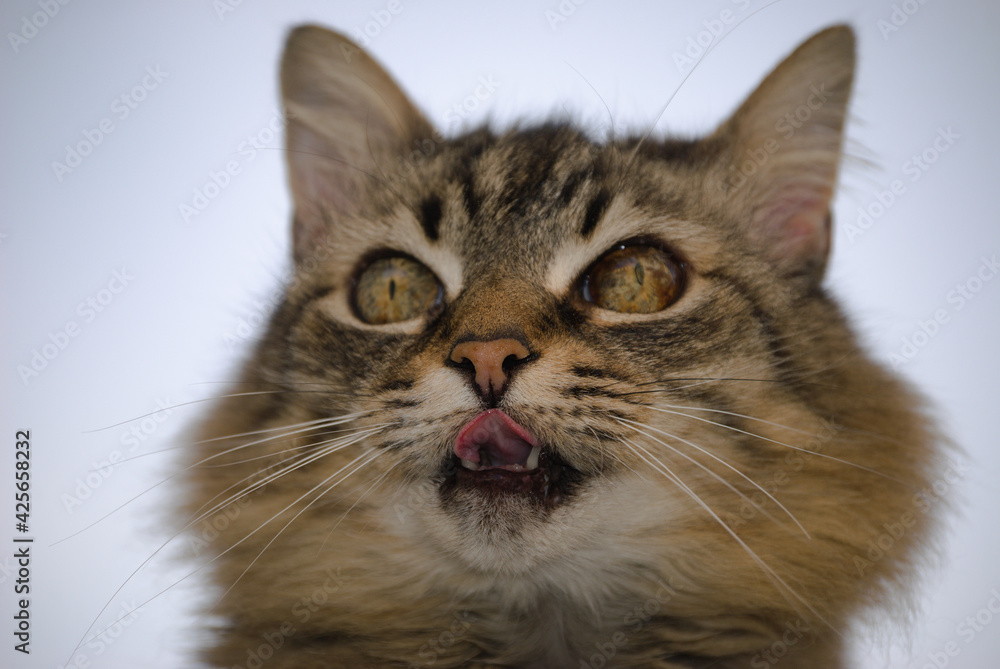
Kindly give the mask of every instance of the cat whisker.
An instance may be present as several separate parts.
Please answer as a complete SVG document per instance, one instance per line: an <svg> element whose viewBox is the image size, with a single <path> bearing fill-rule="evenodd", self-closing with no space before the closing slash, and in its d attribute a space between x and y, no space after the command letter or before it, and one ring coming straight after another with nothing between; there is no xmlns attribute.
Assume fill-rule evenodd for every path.
<svg viewBox="0 0 1000 669"><path fill-rule="evenodd" d="M785 382L779 379L766 379L746 377L674 377L676 378L659 379L635 384L636 387L659 385L667 383L686 382L688 385L675 386L667 388L655 388L638 391L625 392L620 395L624 396L635 394L648 394L664 392L672 392L719 382L744 382L781 384ZM833 388L825 384L801 382L805 385L814 385L826 388Z"/></svg>
<svg viewBox="0 0 1000 669"><path fill-rule="evenodd" d="M167 483L181 474L182 470L158 482L124 502L96 520L73 533L62 538L50 544L49 547L53 547L78 535L92 528L143 496L151 492L163 484Z"/></svg>
<svg viewBox="0 0 1000 669"><path fill-rule="evenodd" d="M367 397L367 394L360 394L356 391L347 392L328 382L322 381L299 381L287 379L283 379L278 382L271 382L259 380L236 380L208 381L196 382L188 384L192 386L203 385L220 385L231 386L247 385L256 387L264 385L278 386L274 389L260 392L272 392L276 393L289 392L300 392L294 389L285 386L315 386L328 389L329 394L355 398L360 396ZM233 395L218 395L208 399L217 399ZM285 277L274 275L275 280L281 280Z"/></svg>
<svg viewBox="0 0 1000 669"><path fill-rule="evenodd" d="M318 428L339 425L354 419L352 418L341 420L340 418L330 419L329 423L318 426L313 426L289 430L284 433L245 443L216 453L190 466L193 467L202 465L210 460L227 455L233 452L274 440L308 432Z"/></svg>
<svg viewBox="0 0 1000 669"><path fill-rule="evenodd" d="M564 59L564 64L575 72L591 89L602 103L606 110L608 115L610 127L610 136L609 140L613 141L616 136L614 116L607 102L593 84L575 67Z"/></svg>
<svg viewBox="0 0 1000 669"><path fill-rule="evenodd" d="M103 629L89 638L98 637L106 633L118 624L178 585L207 567L212 563L206 563L145 600L135 607L112 622ZM108 601L91 622L76 645L71 651L64 664L70 667L73 656L88 639L88 634L100 617L118 594L146 563L144 561L111 596Z"/></svg>
<svg viewBox="0 0 1000 669"><path fill-rule="evenodd" d="M317 556L321 553L324 546L334 532L350 513L355 508L385 480L389 473L399 465L401 461L397 461L382 473L350 507L345 512L332 527L317 550Z"/></svg>
<svg viewBox="0 0 1000 669"><path fill-rule="evenodd" d="M598 473L607 480L608 478L604 470L603 463L604 453L638 478L647 481L648 479L641 473L637 471L623 458L612 450L607 449L604 445L603 441L591 425L586 427L593 435L600 447L602 454L602 466ZM629 502L628 498L623 500L623 492L617 488L619 487L611 485L610 489L618 500L627 506Z"/></svg>
<svg viewBox="0 0 1000 669"><path fill-rule="evenodd" d="M244 397L287 392L299 392L301 391L279 390L264 390L260 391L252 391L236 393L231 393L177 403L113 424L104 427L83 431L84 434L94 433L104 431L165 412L166 411L207 402L215 402L222 399L229 398Z"/></svg>
<svg viewBox="0 0 1000 669"><path fill-rule="evenodd" d="M256 430L210 438L192 442L194 444L212 443L211 442L260 434L265 434L295 428L311 426L317 426L324 427L342 424L363 416L370 414L374 410L366 410L348 414L340 415L333 417L325 417L303 422Z"/></svg>
<svg viewBox="0 0 1000 669"><path fill-rule="evenodd" d="M287 528L316 502L353 474L366 466L382 455L384 451L369 449L290 503L250 533L214 558L213 561L232 550L295 506L299 502L341 474L360 460L364 460L363 462L325 489L314 499L309 502L290 519L260 551L216 602L216 606L226 597L267 550Z"/></svg>
<svg viewBox="0 0 1000 669"><path fill-rule="evenodd" d="M380 430L381 428L393 425L393 423L382 423L380 424L369 425L362 428L353 428L320 432L315 434L316 437L333 434L343 433L347 433L333 439L308 443L298 446L291 447L262 455L220 464L204 465L207 467L224 467L233 466L259 460L273 458L283 454L306 449L310 449L327 444L336 439L344 438L348 438L358 433L374 429Z"/></svg>
<svg viewBox="0 0 1000 669"><path fill-rule="evenodd" d="M286 425L243 433L239 433L190 442L192 444L202 444L217 441L234 439L243 436L249 436L271 432L285 431L304 426L313 426L294 432L286 432L253 442L243 444L239 448L257 445L273 439L279 439L300 432L339 425L365 415L372 413L372 411L365 411L332 418L322 418L295 424ZM119 464L147 456L179 450L187 450L189 445L181 445L143 453L120 460Z"/></svg>
<svg viewBox="0 0 1000 669"><path fill-rule="evenodd" d="M738 21L730 31L722 35L708 46L688 73L682 79L668 99L661 110L650 125L649 129L636 145L633 150L629 160L629 166L633 163L637 156L639 149L652 134L655 128L673 100L687 81L694 73L699 65L710 52L741 24L759 12L776 3L780 0L773 0L751 12Z"/></svg>
<svg viewBox="0 0 1000 669"><path fill-rule="evenodd" d="M681 405L663 404L661 405L649 405L649 408L660 411L665 411L669 409L702 411L727 415L752 421L776 427L806 436L811 437L816 437L817 435L810 431L741 413L707 407L687 406ZM687 414L676 412L668 412L701 420L705 420ZM706 421L714 424L721 425L712 421Z"/></svg>
<svg viewBox="0 0 1000 669"><path fill-rule="evenodd" d="M617 461L622 465L634 473L638 475L626 462L614 453L605 448L603 441L591 425L586 425L587 428L594 437L598 445L602 455L602 461L601 472L603 473L604 469L603 462L603 457L608 456Z"/></svg>
<svg viewBox="0 0 1000 669"><path fill-rule="evenodd" d="M329 445L324 446L314 453L297 456L297 460L283 469L272 473L242 490L217 503L206 511L202 512L203 509L228 491L259 474L261 472L256 472L222 491L194 512L194 516L172 539L194 526L198 523L249 494L264 486L293 471L352 445L380 431L376 429L368 431L362 434L351 435L350 439L338 440L330 440ZM317 446L322 444L312 444Z"/></svg>
<svg viewBox="0 0 1000 669"><path fill-rule="evenodd" d="M74 537L86 531L100 523L145 495L151 492L160 486L170 481L191 469L201 465L216 456L213 456L183 468L158 482L127 500L96 520L77 531L50 544L50 547L57 545ZM225 453L231 452L258 442L250 443L225 451ZM241 481L234 485L237 485L243 481ZM209 504L213 500L209 500Z"/></svg>
<svg viewBox="0 0 1000 669"><path fill-rule="evenodd" d="M754 480L713 453L686 440L659 429L626 419L616 418L618 422L652 439L698 466L718 480L726 487L759 510L763 514L775 522L779 523L768 511L752 500L715 472L703 464L660 439L635 427L639 425L686 444L712 458L734 472L759 490L787 514L795 524L807 538L811 539L810 534L795 516L779 501L771 494Z"/></svg>
<svg viewBox="0 0 1000 669"><path fill-rule="evenodd" d="M637 456L678 486L683 491L697 504L705 510L737 543L771 580L796 601L803 606L825 624L829 629L842 638L842 634L830 623L811 605L778 575L737 533L688 486L674 473L644 447L634 441L622 438L622 442L632 450Z"/></svg>
<svg viewBox="0 0 1000 669"><path fill-rule="evenodd" d="M897 478L859 464L847 460L806 448L790 444L731 426L723 423L660 407L650 406L649 408L657 411L685 417L714 425L794 450L830 460L865 471L908 487L911 486ZM749 416L720 410L711 410L722 413L763 422L788 429L792 428L761 419L755 419ZM794 430L815 438L816 435L800 430ZM697 407L677 407L695 409Z"/></svg>
<svg viewBox="0 0 1000 669"><path fill-rule="evenodd" d="M208 398L204 398L182 402L168 406L116 423L99 428L81 431L84 434L90 434L109 430L136 421L162 413L165 411L208 402L215 402L219 397L213 396ZM261 394L265 391L260 392L246 393L247 394Z"/></svg>
<svg viewBox="0 0 1000 669"><path fill-rule="evenodd" d="M371 428L338 438L310 444L314 448L319 448L314 452L299 454L291 458L292 462L282 469L275 471L249 486L241 493L221 502L191 523L196 523L207 515L225 507L244 496L298 469L337 451L341 450L379 432L383 428ZM242 479L219 493L193 513L199 514L203 508L225 493L260 474L264 470L260 470Z"/></svg>
<svg viewBox="0 0 1000 669"><path fill-rule="evenodd" d="M135 576L175 539L212 514L222 509L277 477L320 458L328 455L356 442L370 435L366 434L360 438L348 443L338 444L324 448L318 453L306 458L307 462L299 462L295 466L267 477L262 481L237 494L217 504L212 508L191 520L182 528L161 544L155 551L136 567L115 591L94 618L71 653L70 657L79 649L86 639L94 624L107 609L122 590L133 580ZM336 476L359 459L356 459L325 480L262 525L242 539L217 555L207 562L140 604L133 610L138 610L216 561L268 524L276 517L285 511L311 492ZM104 631L111 628L129 614L127 614L109 625ZM373 434L380 430L372 430Z"/></svg>

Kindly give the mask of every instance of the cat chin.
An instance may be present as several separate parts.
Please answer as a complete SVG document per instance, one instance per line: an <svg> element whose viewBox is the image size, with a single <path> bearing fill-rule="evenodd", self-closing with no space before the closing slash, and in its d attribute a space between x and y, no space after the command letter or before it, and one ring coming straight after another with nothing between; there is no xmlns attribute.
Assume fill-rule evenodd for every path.
<svg viewBox="0 0 1000 669"><path fill-rule="evenodd" d="M433 520L435 540L461 560L470 571L493 576L523 576L530 573L546 562L563 557L566 551L567 541L571 541L573 509L571 503L557 510L546 510L534 499L521 495L493 495L467 490L455 490L441 501L439 516Z"/></svg>
<svg viewBox="0 0 1000 669"><path fill-rule="evenodd" d="M428 485L410 498L413 502L404 517L393 513L387 529L421 545L432 554L452 556L452 573L496 583L507 578L525 579L525 583L537 582L560 583L563 589L574 589L576 580L563 578L570 573L584 573L589 569L610 569L621 560L621 550L629 552L630 534L638 524L646 529L654 525L661 528L665 515L662 506L654 519L622 504L622 500L646 490L621 480L587 477L577 483L572 495L554 508L546 509L530 496L512 494L492 495L475 490L454 489L445 497Z"/></svg>

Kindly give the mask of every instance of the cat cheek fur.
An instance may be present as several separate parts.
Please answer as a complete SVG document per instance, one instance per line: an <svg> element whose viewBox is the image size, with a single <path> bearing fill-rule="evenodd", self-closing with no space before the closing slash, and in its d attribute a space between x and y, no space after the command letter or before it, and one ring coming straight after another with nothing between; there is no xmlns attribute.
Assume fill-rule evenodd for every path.
<svg viewBox="0 0 1000 669"><path fill-rule="evenodd" d="M782 667L843 667L843 631L867 606L905 603L906 586L934 525L932 514L913 514L913 497L941 460L941 441L912 390L867 358L821 283L829 251L830 214L854 65L854 39L846 26L824 30L787 57L717 131L697 141L627 137L597 143L569 125L555 122L497 133L485 128L448 140L440 138L385 71L347 38L308 25L291 32L281 67L292 197L294 278L239 380L205 420L190 453L183 521L216 526L212 579L224 596L214 608L222 623L203 653L211 666L232 667L291 620L295 627L268 661L268 667L580 667L604 641L616 648L607 666L672 668L761 666L763 651L796 630ZM660 312L634 315L600 308L580 296L582 275L608 250L631 239L665 248L681 264L685 284L676 301ZM443 301L415 319L382 325L365 324L350 307L357 270L378 254L403 255L425 266L441 284ZM537 446L538 467L522 473L476 472L460 462L457 445L471 425L495 431L477 447L525 453ZM879 560L866 559L869 543L902 518L916 518ZM475 356L485 343L501 347L498 360ZM788 116L804 105L811 111L806 121Z"/></svg>

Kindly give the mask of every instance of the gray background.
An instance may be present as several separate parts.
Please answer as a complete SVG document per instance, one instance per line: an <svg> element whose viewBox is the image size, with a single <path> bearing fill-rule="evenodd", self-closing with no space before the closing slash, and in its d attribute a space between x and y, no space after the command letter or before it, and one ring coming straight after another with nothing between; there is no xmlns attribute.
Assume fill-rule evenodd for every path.
<svg viewBox="0 0 1000 669"><path fill-rule="evenodd" d="M994 446L1000 280L975 281L984 260L1000 252L996 207L998 6L985 0L803 2L735 2L563 2L565 21L549 22L560 1L483 4L402 0L384 27L372 21L391 4L385 1L268 3L232 0L151 3L5 0L0 11L0 120L0 266L3 297L3 384L0 501L0 666L54 668L65 662L92 622L107 634L84 645L69 667L175 667L199 637L191 607L198 597L197 575L169 588L189 571L172 560L185 546L160 551L120 592L116 590L161 541L162 513L177 492L164 485L129 501L175 471L172 447L208 397L232 374L287 269L289 206L278 125L276 63L289 26L312 20L352 33L369 25L369 47L445 133L485 120L538 119L566 110L592 128L627 128L644 130L680 86L656 128L688 135L708 131L795 45L826 24L847 21L859 32L859 68L841 188L829 287L848 307L873 356L888 363L936 312L945 318L900 369L926 392L946 431L965 449L968 471L948 488L962 509L945 538L946 556L924 579L912 635L889 624L868 625L856 649L856 666L991 668L1000 654L1000 624L987 607L1000 605L1000 543L996 537L1000 460ZM29 658L11 650L14 430L32 430L33 640ZM673 58L726 10L742 23L713 46L688 79ZM185 221L179 209L233 160L238 170L197 215ZM846 232L897 178L907 188L858 236ZM914 182L906 164L948 129L957 137ZM52 165L102 125L110 129L72 171L58 176ZM50 360L38 375L23 379L18 371L49 343ZM960 309L952 291L959 284L979 289ZM498 83L485 99L474 98L480 76ZM962 621L978 613L986 625L969 635ZM116 625L125 605L141 604L166 591ZM10 34L23 32L31 38L12 45ZM249 136L262 148L243 152ZM175 409L140 419L166 405ZM465 102L467 118L453 113Z"/></svg>

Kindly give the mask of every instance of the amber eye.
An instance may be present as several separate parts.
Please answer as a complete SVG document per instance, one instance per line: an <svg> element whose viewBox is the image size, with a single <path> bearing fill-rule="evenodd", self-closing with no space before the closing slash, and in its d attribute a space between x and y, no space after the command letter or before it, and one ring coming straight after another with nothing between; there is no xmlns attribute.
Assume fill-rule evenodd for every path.
<svg viewBox="0 0 1000 669"><path fill-rule="evenodd" d="M366 267L355 280L354 305L359 318L370 324L385 324L409 320L423 315L439 304L443 295L443 290L436 276L424 265L408 257L397 256L377 259Z"/></svg>
<svg viewBox="0 0 1000 669"><path fill-rule="evenodd" d="M625 313L653 313L663 310L679 298L683 280L682 267L668 253L656 247L645 245L622 245L607 253L594 264L584 278L581 289L583 298L603 309Z"/></svg>

